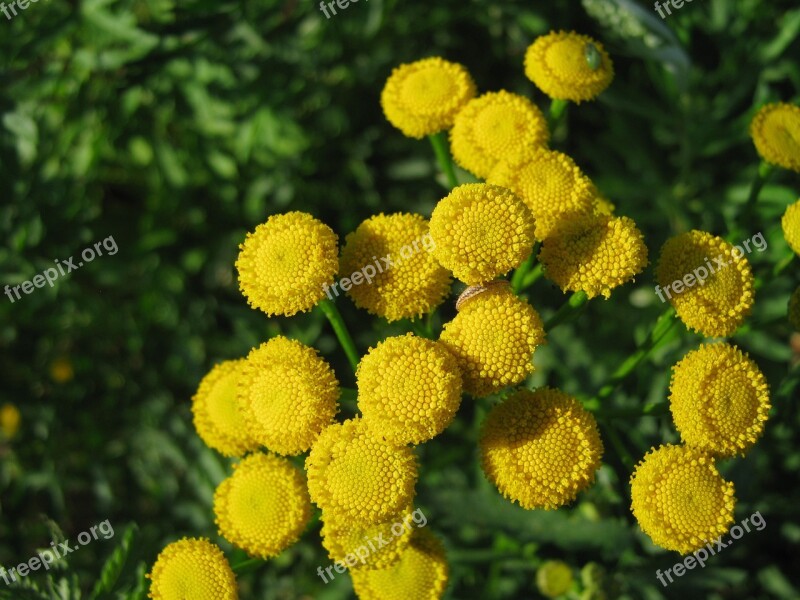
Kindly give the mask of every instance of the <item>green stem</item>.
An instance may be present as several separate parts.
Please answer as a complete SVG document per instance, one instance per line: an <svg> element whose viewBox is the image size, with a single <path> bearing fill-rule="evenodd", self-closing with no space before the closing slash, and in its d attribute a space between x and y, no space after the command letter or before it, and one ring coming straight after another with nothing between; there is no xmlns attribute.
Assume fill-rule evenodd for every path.
<svg viewBox="0 0 800 600"><path fill-rule="evenodd" d="M566 303L551 317L544 324L545 331L549 334L552 329L576 315L585 305L588 301L588 297L584 291L579 291L572 294Z"/></svg>
<svg viewBox="0 0 800 600"><path fill-rule="evenodd" d="M233 571L237 573L241 573L246 572L251 570L255 567L267 563L263 560L258 558L253 558L242 561L236 564L231 567Z"/></svg>
<svg viewBox="0 0 800 600"><path fill-rule="evenodd" d="M526 275L522 282L521 286L521 290L525 290L529 287L544 275L544 269L542 263L538 263L535 268Z"/></svg>
<svg viewBox="0 0 800 600"><path fill-rule="evenodd" d="M558 99L552 99L549 109L549 116L552 123L554 124L558 123L564 114L569 102L568 100Z"/></svg>
<svg viewBox="0 0 800 600"><path fill-rule="evenodd" d="M739 225L745 229L755 216L759 195L769 177L773 171L773 167L764 161L762 161L759 166L752 184L748 198L742 210Z"/></svg>
<svg viewBox="0 0 800 600"><path fill-rule="evenodd" d="M446 140L442 131L428 136L434 150L439 167L445 175L451 189L459 185L455 172Z"/></svg>
<svg viewBox="0 0 800 600"><path fill-rule="evenodd" d="M538 248L535 244L529 256L514 272L511 279L511 287L513 292L517 293L524 289L523 286L527 273L531 270L536 260L536 256Z"/></svg>
<svg viewBox="0 0 800 600"><path fill-rule="evenodd" d="M329 321L347 357L354 372L356 371L360 358L354 342L340 313L333 302L327 298L323 298L318 305Z"/></svg>
<svg viewBox="0 0 800 600"><path fill-rule="evenodd" d="M629 451L625 447L620 436L615 428L613 424L608 424L603 428L615 449L621 461L627 468L632 469L635 464L635 462Z"/></svg>

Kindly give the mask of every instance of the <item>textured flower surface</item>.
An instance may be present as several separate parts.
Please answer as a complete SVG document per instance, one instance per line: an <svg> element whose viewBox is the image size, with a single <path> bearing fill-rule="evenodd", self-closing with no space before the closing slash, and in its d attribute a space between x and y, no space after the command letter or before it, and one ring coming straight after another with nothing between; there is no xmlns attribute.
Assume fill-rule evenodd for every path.
<svg viewBox="0 0 800 600"><path fill-rule="evenodd" d="M762 107L754 117L750 126L750 133L758 153L766 162L788 169L800 172L800 107L785 103L774 103Z"/></svg>
<svg viewBox="0 0 800 600"><path fill-rule="evenodd" d="M686 446L665 445L650 451L636 467L631 479L632 511L642 530L659 546L685 554L698 549L727 532L732 523L735 501L733 484L724 480L717 470L713 457L701 450Z"/></svg>
<svg viewBox="0 0 800 600"><path fill-rule="evenodd" d="M337 236L328 226L305 212L290 212L272 216L246 237L236 262L241 290L251 307L264 311L268 316L277 315L290 316L302 311L310 310L324 295L323 286L331 284L338 269Z"/></svg>
<svg viewBox="0 0 800 600"><path fill-rule="evenodd" d="M480 439L481 461L484 472L504 496L527 509L542 508L550 510L564 505L575 499L578 493L591 484L600 465L603 447L594 417L584 409L577 400L559 390L548 388L540 388L534 391L523 389L512 394L489 412L483 425Z"/></svg>
<svg viewBox="0 0 800 600"><path fill-rule="evenodd" d="M796 254L800 255L800 199L798 201L788 206L782 217L781 223L783 232L788 245Z"/></svg>
<svg viewBox="0 0 800 600"><path fill-rule="evenodd" d="M573 582L572 570L565 562L557 560L548 560L541 564L536 571L536 582L539 592L543 595L549 598L556 598L565 594L572 588Z"/></svg>
<svg viewBox="0 0 800 600"><path fill-rule="evenodd" d="M795 289L795 290L790 298L788 309L788 319L790 324L796 331L800 331L800 286Z"/></svg>
<svg viewBox="0 0 800 600"><path fill-rule="evenodd" d="M148 597L154 600L238 600L238 591L235 576L222 551L214 544L203 538L185 538L168 545L160 553L151 571L147 576L151 581Z"/></svg>
<svg viewBox="0 0 800 600"><path fill-rule="evenodd" d="M470 285L484 283L517 267L530 255L534 241L534 219L527 207L520 198L506 188L487 184L466 184L455 188L437 204L433 211L430 224L430 230L435 246L433 251L434 257L460 280Z"/></svg>
<svg viewBox="0 0 800 600"><path fill-rule="evenodd" d="M251 437L275 453L286 455L297 455L309 449L321 431L333 421L338 409L339 387L333 370L315 349L282 336L277 336L250 352L242 368L238 391L238 403Z"/></svg>
<svg viewBox="0 0 800 600"><path fill-rule="evenodd" d="M381 102L386 118L407 137L420 138L450 128L456 115L471 98L475 97L476 89L475 84L467 70L460 64L450 62L438 57L432 57L396 67L387 81L381 95Z"/></svg>

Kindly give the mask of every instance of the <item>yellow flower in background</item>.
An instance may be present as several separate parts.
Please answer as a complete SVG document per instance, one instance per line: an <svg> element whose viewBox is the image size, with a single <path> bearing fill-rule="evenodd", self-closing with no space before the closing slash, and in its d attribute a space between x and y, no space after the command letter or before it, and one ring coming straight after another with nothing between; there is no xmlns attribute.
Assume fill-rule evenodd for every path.
<svg viewBox="0 0 800 600"><path fill-rule="evenodd" d="M594 417L574 398L556 389L539 388L534 391L523 389L512 394L501 403L490 410L483 425L480 439L481 465L488 479L496 485L503 496L519 504L526 509L544 508L548 510L560 507L574 500L579 492L587 488L593 481L603 453L603 446Z"/></svg>
<svg viewBox="0 0 800 600"><path fill-rule="evenodd" d="M800 107L785 103L774 103L763 106L754 117L750 126L750 133L758 153L766 162L795 171L800 172Z"/></svg>
<svg viewBox="0 0 800 600"><path fill-rule="evenodd" d="M770 405L769 389L766 379L754 362L734 346L723 343L704 345L689 353L673 367L670 389L670 408L677 428L683 440L687 444L720 456L743 455L757 440L762 434L769 415Z"/></svg>
<svg viewBox="0 0 800 600"><path fill-rule="evenodd" d="M798 201L788 206L781 220L782 229L787 243L796 254L800 255L800 199Z"/></svg>
<svg viewBox="0 0 800 600"><path fill-rule="evenodd" d="M698 549L727 532L732 523L735 501L733 484L724 480L717 470L713 457L701 450L686 446L664 445L656 449L651 449L637 466L631 477L632 511L641 528L657 546L685 554Z"/></svg>
<svg viewBox="0 0 800 600"><path fill-rule="evenodd" d="M238 404L251 437L264 446L276 453L284 455L296 455L308 450L322 430L332 422L338 410L339 384L332 369L316 350L297 341L278 335L250 352L242 368L238 390Z"/></svg>
<svg viewBox="0 0 800 600"><path fill-rule="evenodd" d="M432 57L396 67L386 82L381 95L381 105L387 119L407 137L420 138L450 128L456 115L468 101L475 96L476 88L474 81L464 66L436 57Z"/></svg>
<svg viewBox="0 0 800 600"><path fill-rule="evenodd" d="M430 230L435 246L433 251L434 257L460 280L470 285L484 283L517 267L530 255L534 241L534 219L525 204L512 192L505 188L486 184L465 184L455 188L437 204L433 211L430 223Z"/></svg>
<svg viewBox="0 0 800 600"><path fill-rule="evenodd" d="M456 163L479 178L486 178L501 159L514 163L521 161L532 148L547 145L549 138L549 132L545 118L537 106L525 97L505 91L487 93L470 101L456 117L450 136L451 152Z"/></svg>
<svg viewBox="0 0 800 600"><path fill-rule="evenodd" d="M238 591L235 576L228 562L219 547L204 538L184 538L165 547L161 552L147 577L151 582L148 597L155 600L238 600Z"/></svg>
<svg viewBox="0 0 800 600"><path fill-rule="evenodd" d="M443 431L452 421L461 403L461 376L456 359L439 342L408 335L388 338L370 350L362 359L357 369L358 405L367 424L389 441L397 445L416 444L429 440Z"/></svg>
<svg viewBox="0 0 800 600"><path fill-rule="evenodd" d="M21 420L21 414L17 407L11 403L4 403L0 409L0 430L5 439L10 440L14 438L18 431Z"/></svg>
<svg viewBox="0 0 800 600"><path fill-rule="evenodd" d="M332 284L338 268L337 236L329 227L309 214L295 211L272 216L264 223L257 226L254 232L248 233L235 264L238 271L240 288L251 307L261 310L270 316L277 315L289 316L312 309L324 296L323 286Z"/></svg>
<svg viewBox="0 0 800 600"><path fill-rule="evenodd" d="M57 383L63 384L72 380L74 376L74 371L72 362L66 357L59 357L52 361L49 367L49 373L51 378Z"/></svg>
<svg viewBox="0 0 800 600"><path fill-rule="evenodd" d="M796 331L800 331L800 285L793 293L790 298L788 309L788 320L790 324Z"/></svg>
<svg viewBox="0 0 800 600"><path fill-rule="evenodd" d="M250 455L234 466L234 472L217 487L214 497L215 520L221 536L250 555L266 559L277 555L297 541L309 522L311 514L311 505L303 473L287 459L267 454L257 453Z"/></svg>
<svg viewBox="0 0 800 600"><path fill-rule="evenodd" d="M538 88L553 99L568 100L578 103L595 98L609 86L614 76L613 64L601 43L587 36L571 32L559 31L538 37L527 49L525 57L525 74Z"/></svg>
<svg viewBox="0 0 800 600"><path fill-rule="evenodd" d="M572 570L568 564L559 560L548 560L541 564L536 572L536 582L539 592L543 595L549 598L556 598L570 591L573 585L573 579Z"/></svg>
<svg viewBox="0 0 800 600"><path fill-rule="evenodd" d="M388 215L376 215L362 222L355 231L347 235L340 259L342 275L351 279L351 285L346 292L357 306L375 315L386 318L390 322L405 318L415 318L431 312L448 296L451 283L450 274L431 254L434 244L428 228L428 222L420 215L403 213Z"/></svg>

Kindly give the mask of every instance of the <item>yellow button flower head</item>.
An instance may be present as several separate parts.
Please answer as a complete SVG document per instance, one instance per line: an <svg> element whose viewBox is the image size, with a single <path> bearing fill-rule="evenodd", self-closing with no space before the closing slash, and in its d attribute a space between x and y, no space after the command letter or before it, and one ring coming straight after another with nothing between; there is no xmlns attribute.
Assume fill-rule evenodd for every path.
<svg viewBox="0 0 800 600"><path fill-rule="evenodd" d="M235 576L222 551L215 545L204 538L185 538L168 545L161 552L147 577L151 582L148 598L156 600L238 600L238 591Z"/></svg>
<svg viewBox="0 0 800 600"><path fill-rule="evenodd" d="M750 126L750 133L759 155L767 162L788 169L800 172L800 107L785 103L776 103L763 106L754 117Z"/></svg>
<svg viewBox="0 0 800 600"><path fill-rule="evenodd" d="M704 345L689 353L674 366L670 388L670 406L675 423L685 443L719 456L731 456L745 453L757 440L763 432L770 408L769 391L767 381L755 363L735 347L724 343Z"/></svg>
<svg viewBox="0 0 800 600"><path fill-rule="evenodd" d="M494 285L463 303L454 319L444 325L439 341L455 356L462 374L464 391L477 398L483 397L498 391L507 386L521 383L533 369L531 362L536 347L544 343L545 335L540 317L530 304L514 295L506 285Z"/></svg>
<svg viewBox="0 0 800 600"><path fill-rule="evenodd" d="M397 514L412 503L417 475L417 461L409 447L397 447L382 439L379 432L372 431L361 418L355 418L340 424L334 424L324 430L312 448L306 462L308 477L308 488L312 499L330 518L339 521L350 520L350 525L369 525L383 522Z"/></svg>
<svg viewBox="0 0 800 600"><path fill-rule="evenodd" d="M444 60L438 57L432 57L396 67L387 81L381 95L381 104L386 118L407 137L420 138L450 128L456 115L468 101L475 96L476 86L468 71L462 65Z"/></svg>
<svg viewBox="0 0 800 600"><path fill-rule="evenodd" d="M0 407L0 431L5 439L9 440L16 436L20 424L21 418L20 412L14 404L6 403Z"/></svg>
<svg viewBox="0 0 800 600"><path fill-rule="evenodd" d="M733 484L724 480L719 473L711 456L700 450L686 446L664 445L656 449L652 449L636 467L631 477L632 511L642 530L660 547L686 554L698 549L727 532L728 528L733 522L733 514L735 501Z"/></svg>
<svg viewBox="0 0 800 600"><path fill-rule="evenodd" d="M613 63L601 44L589 37L572 32L552 32L538 38L528 47L525 58L525 74L538 88L553 99L568 100L578 103L595 98L610 85L614 75Z"/></svg>
<svg viewBox="0 0 800 600"><path fill-rule="evenodd" d="M266 223L257 226L254 232L248 233L244 243L240 245L240 252L236 262L241 290L252 307L263 311L268 315L279 315L290 316L302 311L310 310L324 295L323 286L331 284L338 267L337 236L329 227L309 214L297 211L271 216Z"/></svg>
<svg viewBox="0 0 800 600"><path fill-rule="evenodd" d="M751 312L754 302L753 275L748 261L742 256L738 257L733 246L721 238L703 231L693 230L670 238L663 245L656 271L656 277L660 287L657 291L660 297L668 300L687 327L709 337L723 337L731 335ZM681 291L676 293L673 286L679 279ZM685 281L694 282L692 287L686 286ZM702 283L697 283L698 278L702 278Z"/></svg>
<svg viewBox="0 0 800 600"><path fill-rule="evenodd" d="M357 370L358 405L368 425L390 442L398 445L415 444L431 439L443 431L452 421L461 403L461 376L456 359L440 343L409 334L404 336L390 337L372 349L362 358Z"/></svg>
<svg viewBox="0 0 800 600"><path fill-rule="evenodd" d="M505 91L487 93L470 101L456 117L450 136L451 149L456 163L479 178L486 178L498 161L505 160L515 163L521 161L533 147L547 146L549 135L546 119L536 105L525 97Z"/></svg>
<svg viewBox="0 0 800 600"><path fill-rule="evenodd" d="M435 246L433 253L436 259L459 279L469 285L484 283L517 267L529 256L534 242L534 220L528 208L514 193L503 187L480 183L460 185L437 204L433 211L430 224L430 230Z"/></svg>
<svg viewBox="0 0 800 600"><path fill-rule="evenodd" d="M250 352L243 367L239 382L238 403L251 437L272 451L284 455L296 455L308 450L322 430L332 422L338 410L337 402L340 392L334 372L325 360L319 356L316 350L295 340L277 336Z"/></svg>
<svg viewBox="0 0 800 600"><path fill-rule="evenodd" d="M796 254L800 255L800 200L788 206L783 216L781 222L785 239L790 247Z"/></svg>
<svg viewBox="0 0 800 600"><path fill-rule="evenodd" d="M372 570L359 569L351 572L355 592L360 600L438 600L443 596L447 586L449 575L449 569L442 543L426 529L415 529L412 535L410 543L398 562L388 568Z"/></svg>
<svg viewBox="0 0 800 600"><path fill-rule="evenodd" d="M63 384L72 380L74 376L74 371L72 363L68 357L62 357L57 358L50 364L49 371L50 376L55 382Z"/></svg>
<svg viewBox="0 0 800 600"><path fill-rule="evenodd" d="M569 565L562 561L556 560L547 560L536 570L536 582L539 592L543 595L549 598L556 598L565 594L573 587L573 579L572 570Z"/></svg>
<svg viewBox="0 0 800 600"><path fill-rule="evenodd" d="M539 258L544 267L545 275L557 284L564 292L583 290L589 298L601 295L608 299L613 289L631 280L648 265L648 252L641 233L629 217L613 217L591 214L561 223L543 243Z"/></svg>
<svg viewBox="0 0 800 600"><path fill-rule="evenodd" d="M394 321L405 318L414 318L430 312L444 300L449 292L451 281L449 272L438 263L431 253L434 243L428 229L428 222L420 215L399 213L391 215L376 215L361 223L356 230L347 236L341 257L341 274L351 279L352 285L346 292L357 306L375 315ZM335 292L327 291L329 297Z"/></svg>
<svg viewBox="0 0 800 600"><path fill-rule="evenodd" d="M226 361L215 366L201 381L197 391L192 400L193 421L198 434L203 441L210 447L229 457L241 456L247 452L257 449L259 445L249 434L237 402L237 388L244 359Z"/></svg>
<svg viewBox="0 0 800 600"><path fill-rule="evenodd" d="M796 331L800 331L800 286L795 290L790 298L788 310L788 319L790 324Z"/></svg>
<svg viewBox="0 0 800 600"><path fill-rule="evenodd" d="M482 467L489 480L493 482L504 496L527 509L542 508L549 510L565 505L575 499L578 493L591 484L600 465L603 447L594 417L575 399L559 390L548 388L540 388L534 391L523 389L514 393L490 411L483 425L480 443Z"/></svg>
<svg viewBox="0 0 800 600"><path fill-rule="evenodd" d="M214 496L214 506L215 520L221 536L250 555L266 559L277 555L297 541L308 523L311 515L311 507L304 474L287 459L263 453L256 453L250 455L234 466L234 473L219 485Z"/></svg>

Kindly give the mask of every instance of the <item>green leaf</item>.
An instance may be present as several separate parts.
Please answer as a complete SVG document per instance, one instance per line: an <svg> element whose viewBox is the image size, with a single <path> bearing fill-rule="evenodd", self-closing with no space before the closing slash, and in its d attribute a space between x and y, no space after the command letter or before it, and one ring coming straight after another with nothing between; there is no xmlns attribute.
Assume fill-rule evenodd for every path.
<svg viewBox="0 0 800 600"><path fill-rule="evenodd" d="M123 533L121 541L107 560L103 567L99 578L94 588L90 597L93 600L97 598L102 594L108 594L113 590L116 583L128 557L138 528L135 524L130 524Z"/></svg>

